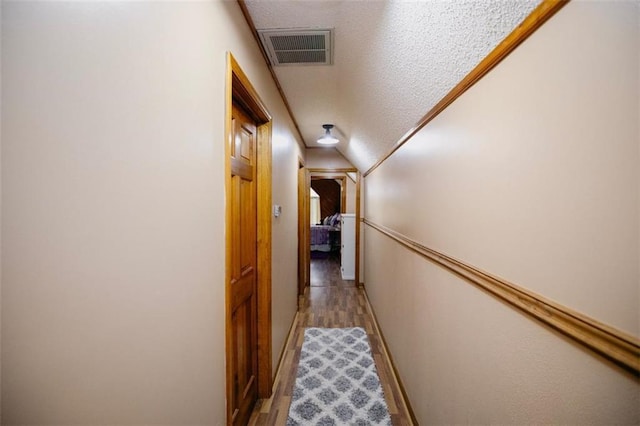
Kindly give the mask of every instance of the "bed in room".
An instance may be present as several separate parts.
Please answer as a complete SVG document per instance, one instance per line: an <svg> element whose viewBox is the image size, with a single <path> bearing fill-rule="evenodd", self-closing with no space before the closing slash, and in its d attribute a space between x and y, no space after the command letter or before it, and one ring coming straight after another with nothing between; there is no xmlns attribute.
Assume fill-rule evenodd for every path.
<svg viewBox="0 0 640 426"><path fill-rule="evenodd" d="M335 214L324 218L321 224L311 225L310 251L329 252L339 250L340 246L340 222L341 216L339 212Z"/></svg>

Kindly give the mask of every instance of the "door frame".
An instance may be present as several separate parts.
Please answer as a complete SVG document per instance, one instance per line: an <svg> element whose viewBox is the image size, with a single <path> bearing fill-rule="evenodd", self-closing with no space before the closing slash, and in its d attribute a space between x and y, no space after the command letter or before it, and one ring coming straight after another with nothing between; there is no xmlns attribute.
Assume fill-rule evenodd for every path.
<svg viewBox="0 0 640 426"><path fill-rule="evenodd" d="M306 187L307 173L304 160L298 156L298 296L302 296L306 287L309 283L308 279L309 273L310 262L309 258L310 254L306 242L308 237L310 224L309 197L305 195L307 190Z"/></svg>
<svg viewBox="0 0 640 426"><path fill-rule="evenodd" d="M328 175L333 174L343 174L348 177L347 173L356 173L356 194L355 219L356 223L355 232L355 277L356 285L360 287L360 253L361 249L360 244L361 212L361 187L362 177L360 172L355 168L306 168L306 178L304 195L307 208L306 215L306 225L310 228L310 221L308 208L310 201L310 187L312 176L322 174ZM310 255L306 255L306 260L306 285L310 284ZM310 249L310 232L307 232L304 243L307 253Z"/></svg>
<svg viewBox="0 0 640 426"><path fill-rule="evenodd" d="M256 122L256 179L257 239L256 284L257 306L257 355L258 359L257 386L259 398L268 398L272 391L271 308L271 279L272 259L271 248L272 230L271 215L272 193L272 155L271 147L272 117L251 83L231 53L227 52L226 86L225 99L225 332L227 424L231 421L232 409L230 402L233 389L232 367L230 361L232 348L230 290L231 272L231 205L226 203L231 193L231 178L230 149L233 142L232 119L232 105L235 100L249 113Z"/></svg>

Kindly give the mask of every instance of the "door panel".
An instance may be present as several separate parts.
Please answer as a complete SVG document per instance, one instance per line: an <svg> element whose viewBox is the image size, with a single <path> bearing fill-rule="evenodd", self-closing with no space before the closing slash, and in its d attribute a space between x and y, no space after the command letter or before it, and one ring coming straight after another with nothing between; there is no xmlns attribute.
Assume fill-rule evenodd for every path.
<svg viewBox="0 0 640 426"><path fill-rule="evenodd" d="M242 108L234 103L232 114L232 141L230 149L231 161L231 189L229 201L231 205L231 265L230 294L231 348L227 348L231 355L230 360L233 380L231 405L232 409L231 423L235 425L246 425L257 397L257 308L256 269L257 255L256 160L256 126L253 120L246 114Z"/></svg>

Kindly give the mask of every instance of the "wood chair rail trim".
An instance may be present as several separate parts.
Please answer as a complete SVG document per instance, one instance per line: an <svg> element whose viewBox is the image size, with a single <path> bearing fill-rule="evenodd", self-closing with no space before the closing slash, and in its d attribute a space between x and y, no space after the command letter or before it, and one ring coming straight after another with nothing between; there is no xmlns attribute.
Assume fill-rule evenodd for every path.
<svg viewBox="0 0 640 426"><path fill-rule="evenodd" d="M419 243L402 234L364 218L364 223L423 257L443 267L456 275L473 284L531 317L547 325L569 337L583 346L611 361L636 376L640 376L640 339L535 293L499 277Z"/></svg>
<svg viewBox="0 0 640 426"><path fill-rule="evenodd" d="M366 177L390 157L419 131L442 112L504 59L566 4L570 0L543 0L525 19L521 24L517 27L473 69L424 116L394 144L390 150L364 173L362 177Z"/></svg>

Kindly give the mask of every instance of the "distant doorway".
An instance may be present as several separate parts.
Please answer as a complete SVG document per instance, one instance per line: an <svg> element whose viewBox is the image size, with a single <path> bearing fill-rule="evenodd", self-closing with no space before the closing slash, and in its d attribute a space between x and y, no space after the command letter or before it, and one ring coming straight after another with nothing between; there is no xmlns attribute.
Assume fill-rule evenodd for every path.
<svg viewBox="0 0 640 426"><path fill-rule="evenodd" d="M305 245L308 255L305 270L307 274L304 281L307 286L320 282L325 278L318 279L322 269L329 275L335 275L334 271L336 264L340 273L346 261L350 261L354 275L347 279L356 284L360 282L359 266L360 260L360 175L356 168L340 169L308 168L307 172L305 196L308 232L305 241ZM311 221L311 188L318 194L321 213L314 215L315 221ZM346 237L342 234L343 216L350 216L353 233ZM350 238L351 253L348 259L343 258L345 238ZM304 287L300 287L300 294L304 294ZM311 278L311 271L313 267L314 279Z"/></svg>

